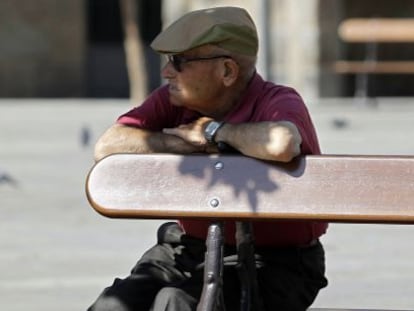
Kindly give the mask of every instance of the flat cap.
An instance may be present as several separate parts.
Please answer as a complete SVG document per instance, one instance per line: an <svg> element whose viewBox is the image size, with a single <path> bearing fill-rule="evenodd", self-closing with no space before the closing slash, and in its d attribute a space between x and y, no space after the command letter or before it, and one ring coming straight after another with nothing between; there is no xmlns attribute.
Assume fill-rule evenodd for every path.
<svg viewBox="0 0 414 311"><path fill-rule="evenodd" d="M245 55L256 55L258 48L258 38L256 28L252 19L246 10L238 7L217 7L189 12L173 23L159 34L150 45L155 51L165 54L177 54L207 44L214 44L226 50Z"/></svg>

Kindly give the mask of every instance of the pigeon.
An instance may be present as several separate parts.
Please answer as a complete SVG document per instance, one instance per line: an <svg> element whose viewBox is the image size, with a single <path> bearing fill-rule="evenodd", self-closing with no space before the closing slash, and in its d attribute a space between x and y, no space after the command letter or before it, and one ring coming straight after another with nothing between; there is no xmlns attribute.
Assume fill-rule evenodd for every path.
<svg viewBox="0 0 414 311"><path fill-rule="evenodd" d="M3 184L8 184L13 186L17 186L17 180L12 176L8 173L0 170L0 187Z"/></svg>

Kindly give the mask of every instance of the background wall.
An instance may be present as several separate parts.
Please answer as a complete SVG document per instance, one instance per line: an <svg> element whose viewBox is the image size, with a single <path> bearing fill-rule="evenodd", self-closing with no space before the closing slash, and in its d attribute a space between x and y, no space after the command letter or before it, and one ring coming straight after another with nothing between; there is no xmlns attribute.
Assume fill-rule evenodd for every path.
<svg viewBox="0 0 414 311"><path fill-rule="evenodd" d="M80 0L39 0L35 1L27 0L2 0L0 6L0 97L28 97L32 96L49 97L83 96L84 92L83 86L84 80L85 48L85 18L84 1Z"/></svg>
<svg viewBox="0 0 414 311"><path fill-rule="evenodd" d="M122 19L120 15L119 0L5 0L0 2L0 97L101 97L126 98L130 95L123 43ZM149 44L160 29L190 10L217 6L232 5L245 7L255 19L261 42L259 51L258 70L263 76L278 83L292 85L306 98L311 100L322 97L354 97L356 74L336 74L332 65L337 59L363 60L365 56L365 44L347 44L339 39L337 29L340 22L350 17L386 17L409 18L414 16L414 7L411 0L368 0L364 1L350 0L262 0L258 1L238 0L193 0L155 1L136 0L138 8L138 23L141 41L145 54L141 61L145 63L146 72L141 73L149 78L148 92L160 85L160 58L150 50ZM414 75L376 75L371 80L370 92L376 96L414 96ZM381 44L379 48L379 59L411 59L414 52L414 44Z"/></svg>

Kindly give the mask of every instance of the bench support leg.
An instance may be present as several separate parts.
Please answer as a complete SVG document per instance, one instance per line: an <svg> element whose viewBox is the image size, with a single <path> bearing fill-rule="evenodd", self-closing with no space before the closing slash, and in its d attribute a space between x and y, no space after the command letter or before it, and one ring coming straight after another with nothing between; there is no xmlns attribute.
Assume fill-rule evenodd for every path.
<svg viewBox="0 0 414 311"><path fill-rule="evenodd" d="M223 268L223 264L224 226L222 222L215 222L210 225L208 231L206 242L206 250L204 274L204 285L199 303L197 307L197 311L208 311L225 310L222 288L223 276L222 278Z"/></svg>
<svg viewBox="0 0 414 311"><path fill-rule="evenodd" d="M223 295L223 256L224 234L224 226L222 222L214 222L209 227L206 242L206 250L203 288L197 311L208 311L225 310ZM236 237L238 261L236 266L240 280L241 288L240 311L263 311L262 301L259 294L259 290L257 278L252 225L250 222L236 222Z"/></svg>
<svg viewBox="0 0 414 311"><path fill-rule="evenodd" d="M238 261L237 268L240 280L241 290L240 311L259 311L263 310L262 302L259 294L259 290L257 278L255 256L253 231L251 222L236 222L236 239L238 255Z"/></svg>
<svg viewBox="0 0 414 311"><path fill-rule="evenodd" d="M359 74L356 74L355 79L355 97L364 99L365 100L375 96L371 96L370 91L370 85L375 77L370 77L370 75L367 71ZM365 47L365 64L374 68L371 69L375 69L376 63L378 61L377 50L377 42L368 42Z"/></svg>

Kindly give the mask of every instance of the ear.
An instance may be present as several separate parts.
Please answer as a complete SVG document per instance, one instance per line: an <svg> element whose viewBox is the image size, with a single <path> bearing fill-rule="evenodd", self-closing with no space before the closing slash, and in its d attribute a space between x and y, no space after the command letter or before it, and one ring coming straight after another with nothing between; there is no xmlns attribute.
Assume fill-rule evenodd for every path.
<svg viewBox="0 0 414 311"><path fill-rule="evenodd" d="M224 62L224 69L222 79L224 85L228 87L229 86L233 85L236 81L239 75L240 70L239 69L239 65L232 59L225 59Z"/></svg>

